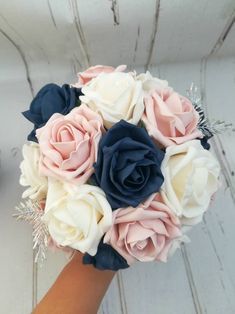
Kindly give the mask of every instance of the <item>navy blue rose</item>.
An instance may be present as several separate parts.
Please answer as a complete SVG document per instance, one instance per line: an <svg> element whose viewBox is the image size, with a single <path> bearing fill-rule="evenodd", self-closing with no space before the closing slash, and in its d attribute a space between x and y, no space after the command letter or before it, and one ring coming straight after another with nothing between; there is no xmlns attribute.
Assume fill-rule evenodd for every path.
<svg viewBox="0 0 235 314"><path fill-rule="evenodd" d="M30 109L22 113L26 118L34 124L34 128L28 136L28 140L37 142L37 139L35 135L37 129L45 125L51 116L55 113L60 113L65 115L71 111L72 109L80 104L79 96L82 95L81 90L76 88L71 87L67 84L65 84L61 87L55 84L51 83L46 85L38 92L36 96L33 100L30 105Z"/></svg>
<svg viewBox="0 0 235 314"><path fill-rule="evenodd" d="M102 242L104 241L102 239L99 244L97 252L95 256L92 256L87 253L84 255L83 259L83 263L86 264L91 264L96 268L102 270L110 270L117 271L120 269L124 269L129 267L126 260L115 250L109 245Z"/></svg>
<svg viewBox="0 0 235 314"><path fill-rule="evenodd" d="M111 127L108 131L102 138L99 144L97 161L94 165L95 171L94 178L96 182L104 191L108 200L113 210L121 207L131 206L135 207L153 193L158 191L164 180L160 167L164 154L154 143L144 128L138 127L123 120Z"/></svg>

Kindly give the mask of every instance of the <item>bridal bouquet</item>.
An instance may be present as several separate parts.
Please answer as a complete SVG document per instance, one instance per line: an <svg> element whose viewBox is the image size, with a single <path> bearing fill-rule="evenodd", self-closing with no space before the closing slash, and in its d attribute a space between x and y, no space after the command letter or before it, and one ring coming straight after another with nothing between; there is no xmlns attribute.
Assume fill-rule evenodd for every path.
<svg viewBox="0 0 235 314"><path fill-rule="evenodd" d="M77 84L59 87L55 84L48 84L41 89L33 100L29 109L22 114L33 124L33 129L23 147L23 160L20 166L21 170L20 184L27 187L23 194L23 200L17 208L17 218L30 222L33 226L33 237L37 260L45 258L46 249L56 247L63 250L77 250L84 253L83 262L99 268L116 270L126 268L136 261L166 261L183 242L187 241L186 231L201 221L219 185L220 165L209 149L208 139L216 133L220 122L210 124L204 115L199 98L194 97L194 88L190 89L188 98L179 94L165 81L153 76L148 72L138 75L134 72L126 72L124 67L94 66L79 74Z"/></svg>

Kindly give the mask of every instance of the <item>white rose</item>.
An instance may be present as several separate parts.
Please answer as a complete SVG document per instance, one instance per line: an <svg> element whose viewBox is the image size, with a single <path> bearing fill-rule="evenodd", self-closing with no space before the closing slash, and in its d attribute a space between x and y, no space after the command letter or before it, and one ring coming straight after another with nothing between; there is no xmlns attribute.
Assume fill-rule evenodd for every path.
<svg viewBox="0 0 235 314"><path fill-rule="evenodd" d="M205 212L209 205L212 196L218 188L219 184L219 179L220 167L218 162L213 155L202 147L199 140L192 140L180 145L171 146L166 149L166 153L161 166L161 169L164 176L164 182L160 191L164 201L181 219L182 224L193 225L201 221L203 213Z"/></svg>
<svg viewBox="0 0 235 314"><path fill-rule="evenodd" d="M57 244L63 246L67 246L80 251L83 253L88 252L91 256L96 254L98 245L103 235L112 226L112 210L107 200L103 191L98 187L86 184L79 186L63 183L59 181L49 180L49 184L47 197L43 219L47 224L50 235Z"/></svg>
<svg viewBox="0 0 235 314"><path fill-rule="evenodd" d="M143 89L145 93L150 94L154 91L159 90L157 89L170 88L168 87L168 83L166 80L162 80L156 77L153 77L149 71L148 71L145 73L139 74L136 79L142 82Z"/></svg>
<svg viewBox="0 0 235 314"><path fill-rule="evenodd" d="M48 185L46 177L39 174L39 165L40 153L39 144L32 142L29 143L25 144L24 143L22 151L24 160L21 162L20 167L21 170L20 183L23 186L30 186L23 193L22 197L25 198L30 197L28 198L34 199L39 201L46 198L47 190L47 185Z"/></svg>
<svg viewBox="0 0 235 314"><path fill-rule="evenodd" d="M81 101L89 106L94 111L98 112L103 118L105 127L109 128L122 119L126 120L128 122L136 125L140 120L144 110L142 83L141 81L136 81L134 77L131 73L115 72L110 73L102 73L95 78L82 88L82 91L85 96L80 96Z"/></svg>

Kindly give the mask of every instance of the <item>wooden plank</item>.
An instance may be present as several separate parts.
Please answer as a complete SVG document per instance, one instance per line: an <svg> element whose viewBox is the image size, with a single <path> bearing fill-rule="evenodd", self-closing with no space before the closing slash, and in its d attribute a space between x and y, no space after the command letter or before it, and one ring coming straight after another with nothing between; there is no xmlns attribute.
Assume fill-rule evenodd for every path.
<svg viewBox="0 0 235 314"><path fill-rule="evenodd" d="M234 81L235 59L229 59L225 60L217 59L207 60L206 66L204 69L204 79L205 83L204 93L204 97L207 104L208 115L213 119L221 119L233 123L235 129L235 116L234 99L235 95L234 86ZM234 204L235 204L235 175L234 177L235 167L234 155L235 151L235 132L228 132L219 136L215 140L215 147L217 155L221 162L226 180L227 183L230 187Z"/></svg>
<svg viewBox="0 0 235 314"><path fill-rule="evenodd" d="M1 65L0 78L0 93L1 97L0 116L0 132L1 136L0 145L0 197L1 201L0 224L0 232L1 258L0 267L1 289L0 297L1 313L18 313L22 314L31 312L32 308L32 245L31 228L25 224L17 222L12 217L15 205L20 201L22 190L19 185L19 164L21 160L21 146L24 140L23 132L27 130L26 123L22 122L20 118L20 111L23 110L24 103L30 102L31 96L31 91L28 83L26 79L26 74L24 64L20 55L17 50L7 38L0 33L0 46L5 48L0 50L0 60L5 60L7 62ZM7 67L12 59L13 68ZM5 59L7 54L9 60Z"/></svg>
<svg viewBox="0 0 235 314"><path fill-rule="evenodd" d="M1 264L0 270L1 286L0 300L2 313L18 313L22 314L31 312L32 306L32 251L31 228L22 223L16 222L12 216L14 207L18 203L21 190L18 185L18 180L19 172L18 165L20 158L19 150L14 147L7 149L1 144L2 153L1 154L0 193L1 203L0 226Z"/></svg>
<svg viewBox="0 0 235 314"><path fill-rule="evenodd" d="M156 0L149 0L147 3L140 0L133 0L127 1L123 0L113 1L90 1L82 0L77 2L77 8L80 17L82 28L86 38L91 64L107 64L112 65L129 64L132 69L136 65L144 65L148 56L150 46L152 33L154 25L154 15L156 4ZM115 13L113 12L112 5L115 1ZM116 20L115 14L118 16L118 23L114 21Z"/></svg>
<svg viewBox="0 0 235 314"><path fill-rule="evenodd" d="M212 55L218 57L234 57L235 43L235 4L232 0L231 2L226 2L224 8L224 10L220 14L226 17L227 17L227 22L218 39L216 43L215 44L213 51L211 51Z"/></svg>
<svg viewBox="0 0 235 314"><path fill-rule="evenodd" d="M224 191L220 191L211 209L206 216L204 223L193 229L190 235L192 241L191 245L186 245L186 251L192 272L197 293L197 297L200 302L202 311L199 313L234 313L235 308L234 293L235 295L234 276L234 272L231 268L235 261L235 257L234 250L231 250L230 246L232 240L234 243L234 230L231 228L233 224L228 225L229 221L234 218L234 209L230 193L224 193ZM226 202L226 212L221 213L221 208L223 208ZM226 225L226 229L221 229L221 225ZM227 237L227 231L228 232L229 240Z"/></svg>
<svg viewBox="0 0 235 314"><path fill-rule="evenodd" d="M154 65L162 63L175 62L186 62L200 59L206 55L211 51L225 26L226 26L228 17L232 14L229 8L234 7L234 3L228 0L222 1L219 0L211 1L200 0L196 1L191 0L187 1L161 1L160 8L159 25L152 57L151 64Z"/></svg>
<svg viewBox="0 0 235 314"><path fill-rule="evenodd" d="M180 313L191 314L196 313L193 301L189 282L185 270L184 264L179 251L167 264L159 263L137 263L127 270L121 272L121 287L123 290L123 297L124 299L123 304L125 305L123 313L133 314L142 313L154 314L159 313L163 314Z"/></svg>

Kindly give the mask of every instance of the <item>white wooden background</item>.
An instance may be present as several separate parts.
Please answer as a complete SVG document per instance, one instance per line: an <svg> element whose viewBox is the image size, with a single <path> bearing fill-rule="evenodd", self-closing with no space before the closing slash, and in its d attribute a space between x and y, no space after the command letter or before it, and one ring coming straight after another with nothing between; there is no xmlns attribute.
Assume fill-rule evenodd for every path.
<svg viewBox="0 0 235 314"><path fill-rule="evenodd" d="M21 147L31 126L19 113L27 108L33 96L44 83L52 82L74 82L76 73L89 65L102 64L116 65L125 64L140 71L148 69L168 82L183 94L192 80L196 83L204 100L210 118L220 118L235 123L235 0L229 0L156 0L18 0L0 0L0 314L28 314L44 294L66 262L62 254L50 254L44 268L38 268L33 262L33 258L30 227L17 222L11 217L14 206L20 199L22 190L18 184L19 171L18 166L22 158ZM104 314L222 314L235 314L235 155L235 135L228 134L214 140L214 149L221 163L223 174L223 185L204 221L191 232L192 242L182 249L166 264L138 264L127 270L119 272L113 281L99 311Z"/></svg>

